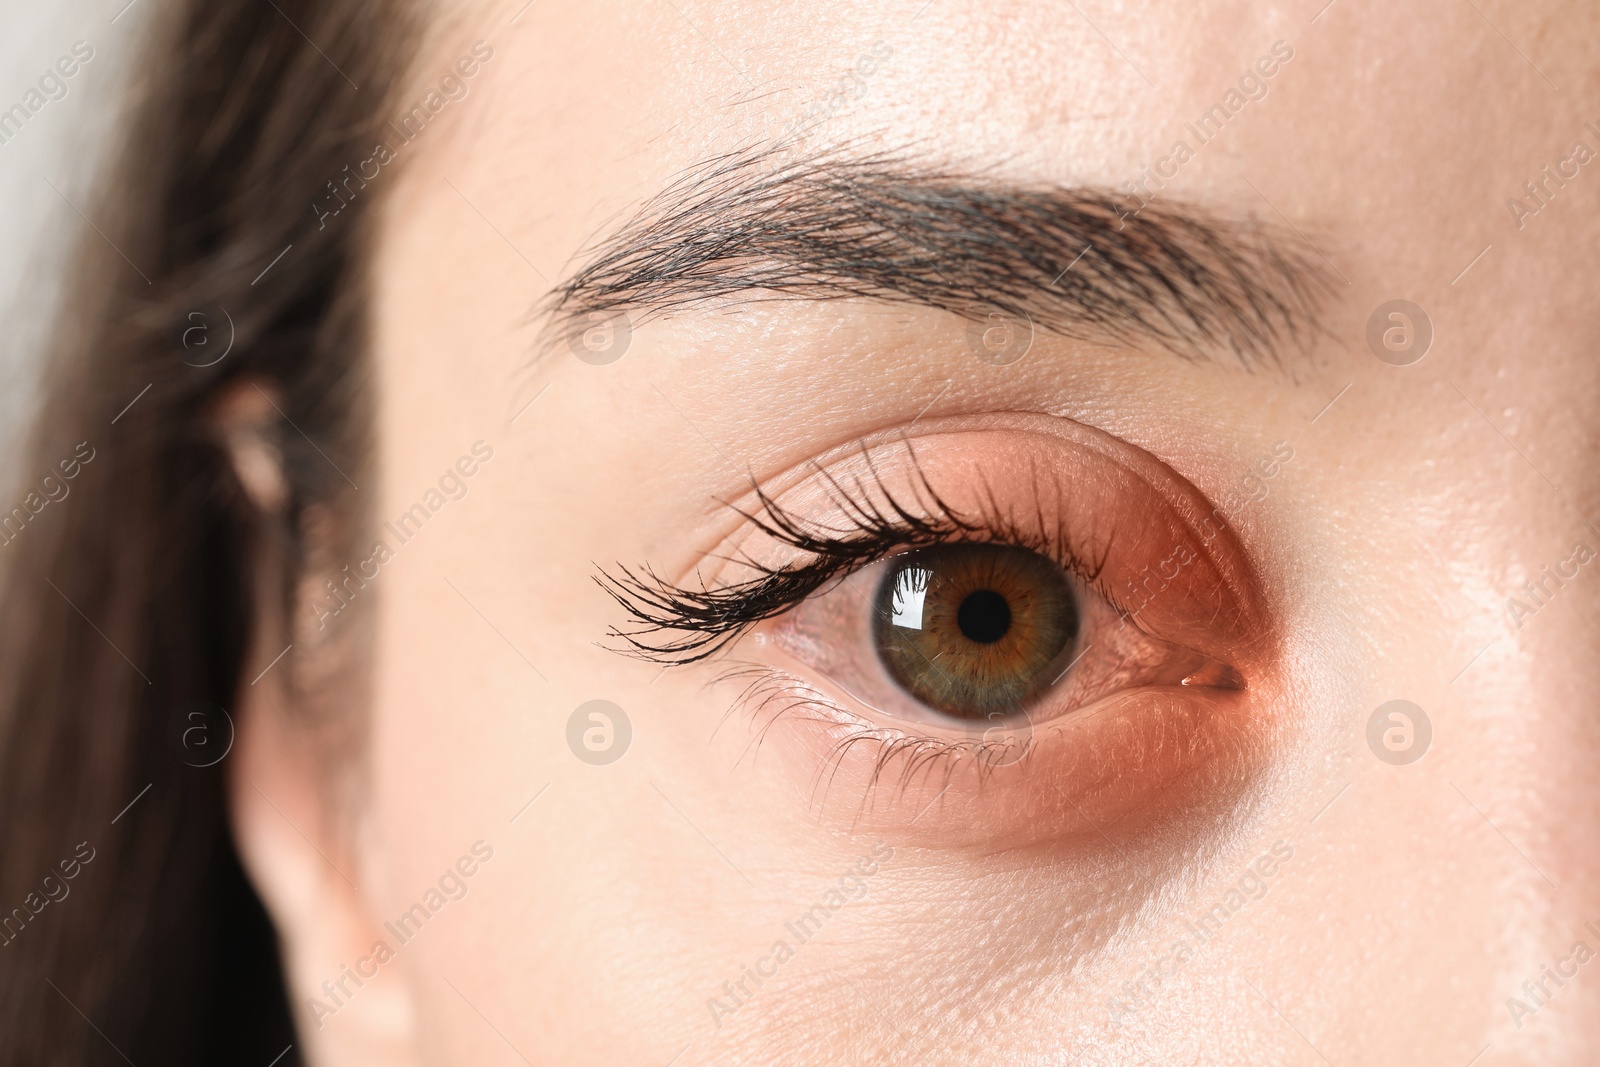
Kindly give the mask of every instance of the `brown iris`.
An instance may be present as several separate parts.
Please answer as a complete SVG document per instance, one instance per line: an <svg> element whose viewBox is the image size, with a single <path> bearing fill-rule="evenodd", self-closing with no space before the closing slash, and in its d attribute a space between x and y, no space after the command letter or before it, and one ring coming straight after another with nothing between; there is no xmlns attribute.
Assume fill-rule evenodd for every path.
<svg viewBox="0 0 1600 1067"><path fill-rule="evenodd" d="M1037 553L1017 546L993 544L959 544L916 550L895 558L874 595L874 640L881 660L895 680L920 701L944 714L963 719L991 720L1020 714L1029 698L1053 680L1079 629L1079 612L1071 583L1059 565Z"/></svg>

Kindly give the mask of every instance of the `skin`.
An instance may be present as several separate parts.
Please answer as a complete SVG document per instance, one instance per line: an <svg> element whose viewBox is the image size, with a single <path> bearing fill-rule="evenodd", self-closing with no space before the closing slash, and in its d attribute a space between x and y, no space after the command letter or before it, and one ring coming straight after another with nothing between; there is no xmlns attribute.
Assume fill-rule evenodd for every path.
<svg viewBox="0 0 1600 1067"><path fill-rule="evenodd" d="M318 1063L1588 1063L1600 1055L1600 963L1533 1000L1522 988L1584 943L1600 950L1598 730L1600 563L1590 563L1534 612L1514 617L1507 600L1598 534L1594 280L1600 180L1588 166L1520 229L1504 201L1593 131L1595 13L1579 7L1485 5L1480 16L1456 8L1196 3L1151 10L919 1L892 5L534 5L511 24L520 3L464 14L418 63L420 86L481 37L496 54L392 179L371 264L380 476L359 495L378 521L401 515L480 439L494 455L361 594L375 614L363 732L332 774L278 677L248 692L234 767L235 824L247 865L282 933L307 1056ZM1209 752L1187 775L1141 785L1161 764L1148 753L1096 765L1093 736L1055 735L1087 754L1002 767L988 790L920 784L868 801L859 767L816 790L825 745L815 724L750 717L712 663L666 670L601 647L623 613L592 580L598 566L647 564L675 579L714 573L740 522L721 504L758 484L805 497L808 463L877 433L951 444L934 475L970 490L1005 426L1041 427L1033 455L1070 473L1071 455L1042 440L1069 419L1139 449L1218 502L1282 442L1293 450L1258 498L1227 515L1274 637L1242 657L1250 691L1184 734ZM811 133L818 144L915 145L920 157L1014 182L1120 187L1281 39L1295 56L1162 195L1278 227L1335 276L1321 340L1267 368L1040 336L1024 361L996 367L975 359L956 315L865 301L701 308L639 326L622 360L594 367L541 340L529 308L603 235L683 171L713 154L773 138L880 39L894 49L859 96ZM323 983L354 963L479 840L494 850L453 900L329 1016ZM731 1013L711 1005L874 849L891 849L854 899ZM1420 304L1436 331L1425 359L1395 368L1367 349L1367 315L1396 297ZM568 749L568 717L594 698L623 708L633 740L617 762L592 767ZM1368 718L1394 698L1422 707L1433 736L1420 761L1391 766L1367 745ZM1189 922L1235 891L1276 843L1290 854L1187 960L1172 955ZM1053 786L1097 773L1110 784L1072 799ZM309 596L288 625L318 647ZM263 638L250 678L282 650Z"/></svg>

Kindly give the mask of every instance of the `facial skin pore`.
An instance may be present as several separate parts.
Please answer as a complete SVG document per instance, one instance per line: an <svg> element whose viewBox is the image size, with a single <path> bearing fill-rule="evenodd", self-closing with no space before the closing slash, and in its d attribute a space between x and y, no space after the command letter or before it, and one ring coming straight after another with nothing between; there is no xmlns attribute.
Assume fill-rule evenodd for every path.
<svg viewBox="0 0 1600 1067"><path fill-rule="evenodd" d="M240 732L234 817L245 858L284 936L291 990L312 1062L796 1064L1457 1063L1589 1063L1600 1056L1600 979L1576 944L1600 952L1598 568L1596 272L1600 179L1574 146L1600 151L1595 13L1581 7L1320 5L975 3L522 5L520 0L463 14L417 63L422 85L481 39L494 57L388 179L371 271L381 482L367 491L374 526L409 513L455 469L467 491L429 511L356 598L377 615L361 766L333 789L310 771L285 692L264 681ZM1093 640L1162 676L1166 641L1225 665L1241 684L1118 691L1031 726L1028 757L989 768L874 776L866 748L829 764L840 721L751 710L715 661L667 666L618 653L630 618L595 577L631 567L692 591L738 578L737 550L782 559L726 502L755 507L754 489L820 521L831 506L818 470L862 473L882 458L887 486L909 492L908 446L931 486L979 509L985 480L1004 512L1067 530L1142 598ZM767 185L768 199L716 200L699 229L665 226L661 209L710 186L685 180L732 158L771 170L832 160L818 184ZM776 615L738 636L726 656L786 670L854 717L877 714L783 643ZM1368 347L1373 311L1398 299L1423 309L1433 337L1420 361ZM614 763L583 760L568 721L594 699L622 709L631 739ZM1421 707L1431 730L1420 760L1388 762L1368 720L1391 699ZM1188 233L1190 292L1163 289L1134 235ZM807 259L775 219L845 205L821 232L850 264ZM1009 362L982 348L989 307L1034 324L1026 355ZM1094 315L1143 277L1146 329ZM578 359L584 329L621 326L620 359ZM980 202L993 217L948 234L937 221ZM448 870L471 892L427 905ZM422 903L402 944L387 927Z"/></svg>

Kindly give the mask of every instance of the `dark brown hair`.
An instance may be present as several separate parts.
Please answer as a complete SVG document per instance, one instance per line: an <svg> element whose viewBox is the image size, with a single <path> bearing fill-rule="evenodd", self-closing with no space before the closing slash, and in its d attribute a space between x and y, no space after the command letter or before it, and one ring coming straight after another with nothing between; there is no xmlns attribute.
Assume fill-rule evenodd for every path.
<svg viewBox="0 0 1600 1067"><path fill-rule="evenodd" d="M0 548L5 581L0 634L0 1063L268 1063L294 1039L272 929L242 873L226 829L225 763L197 768L179 740L195 701L232 709L258 613L251 559L268 544L291 563L281 594L290 602L309 508L350 508L350 486L369 468L361 254L377 194L357 197L333 219L316 212L350 165L369 158L418 41L415 13L398 5L335 0L178 0L129 15L156 20L134 79L135 112L90 204L56 342L44 357L46 399L27 453L29 475L48 473L68 494L45 507L24 479ZM291 492L282 514L257 513L236 480L213 425L219 396L261 383L283 415L272 434Z"/></svg>

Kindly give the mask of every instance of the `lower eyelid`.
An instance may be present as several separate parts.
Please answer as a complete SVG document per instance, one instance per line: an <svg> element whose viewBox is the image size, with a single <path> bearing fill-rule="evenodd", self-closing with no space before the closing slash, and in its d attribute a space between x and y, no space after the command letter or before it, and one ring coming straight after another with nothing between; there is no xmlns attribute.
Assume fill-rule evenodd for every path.
<svg viewBox="0 0 1600 1067"><path fill-rule="evenodd" d="M969 738L943 736L864 720L806 682L771 667L748 665L735 673L749 691L743 702L751 729L761 737L763 758L784 761L786 771L812 782L812 805L825 823L860 834L883 834L900 843L945 849L1005 850L1050 841L1099 839L1108 829L1124 836L1157 815L1194 815L1230 804L1246 783L1251 745L1246 694L1237 691L1158 688L1125 691L1035 729L1025 751L996 739L987 749Z"/></svg>

